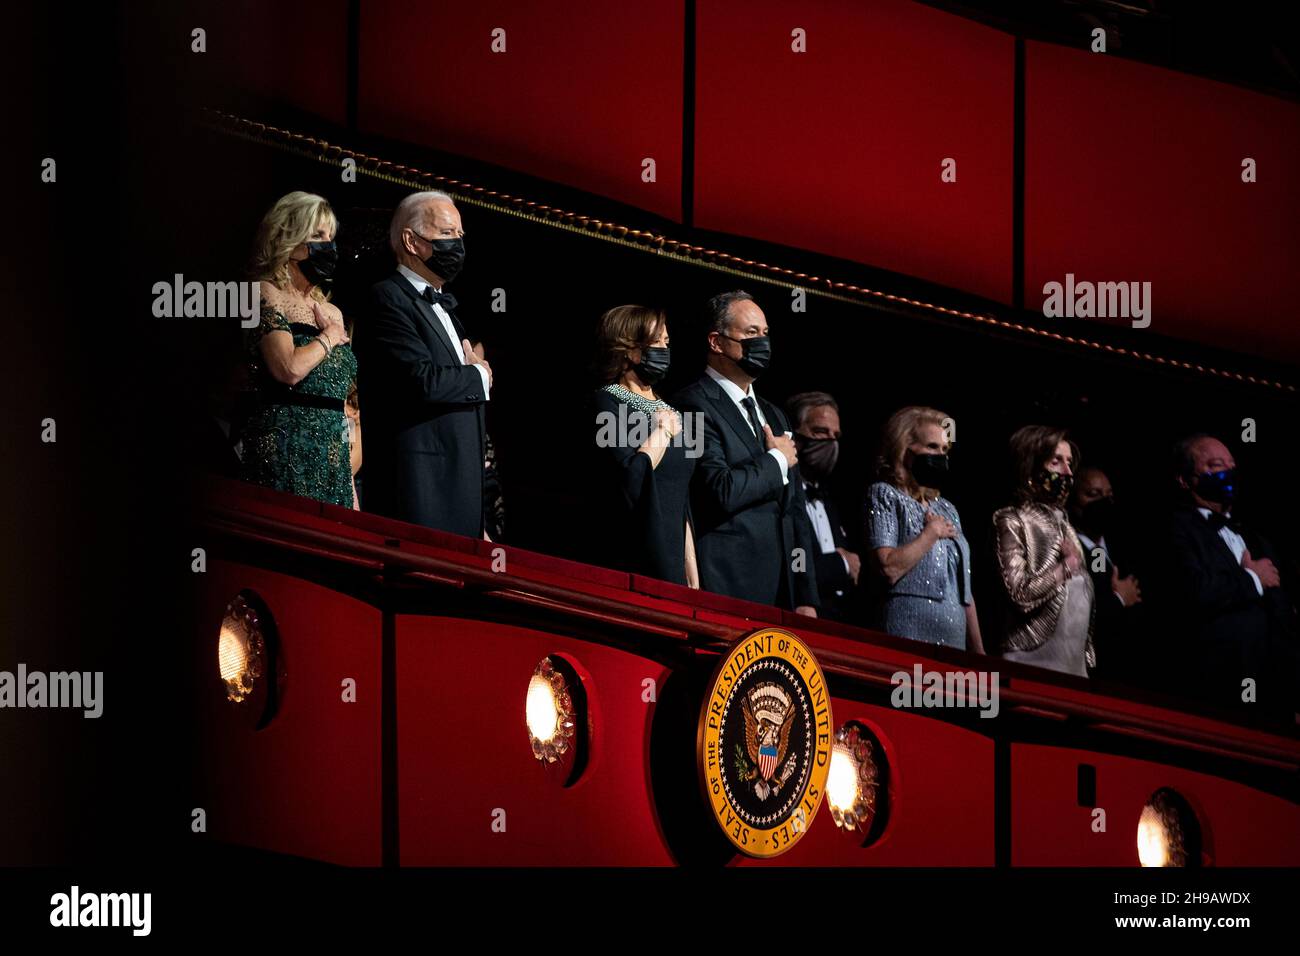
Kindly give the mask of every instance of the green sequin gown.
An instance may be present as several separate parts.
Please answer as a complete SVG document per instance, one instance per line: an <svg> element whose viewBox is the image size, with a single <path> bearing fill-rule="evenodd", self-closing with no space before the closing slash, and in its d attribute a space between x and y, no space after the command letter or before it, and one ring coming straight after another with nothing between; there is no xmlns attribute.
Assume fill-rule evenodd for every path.
<svg viewBox="0 0 1300 956"><path fill-rule="evenodd" d="M291 322L280 312L264 304L259 325L247 333L247 348L259 399L242 432L244 453L241 476L244 480L294 494L350 508L354 505L349 443L342 405L356 376L356 359L349 345L339 345L293 388L274 380L264 368L259 347L263 336L274 330L290 331L296 348L310 343L320 331L314 324ZM337 399L341 403L337 409L286 403L286 393Z"/></svg>

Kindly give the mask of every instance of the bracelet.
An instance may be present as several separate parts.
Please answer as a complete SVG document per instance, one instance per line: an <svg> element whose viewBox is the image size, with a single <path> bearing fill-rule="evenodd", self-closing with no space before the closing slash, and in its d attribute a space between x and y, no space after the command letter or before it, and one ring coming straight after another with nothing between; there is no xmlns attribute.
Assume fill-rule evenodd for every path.
<svg viewBox="0 0 1300 956"><path fill-rule="evenodd" d="M318 342L325 348L325 357L328 358L333 350L323 335L318 335L314 340Z"/></svg>

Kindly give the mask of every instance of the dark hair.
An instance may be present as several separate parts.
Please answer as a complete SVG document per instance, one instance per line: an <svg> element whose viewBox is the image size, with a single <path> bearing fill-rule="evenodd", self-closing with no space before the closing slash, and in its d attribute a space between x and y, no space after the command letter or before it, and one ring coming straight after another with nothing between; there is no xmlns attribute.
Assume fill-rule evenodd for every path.
<svg viewBox="0 0 1300 956"><path fill-rule="evenodd" d="M1217 437L1208 433L1199 432L1190 435L1177 442L1173 449L1173 465L1175 475L1190 478L1195 474L1195 464L1194 447L1201 441L1207 439L1218 440Z"/></svg>
<svg viewBox="0 0 1300 956"><path fill-rule="evenodd" d="M836 401L829 393L818 391L810 391L797 394L788 399L786 405L787 413L796 428L802 426L805 415L814 408L828 406L832 408L838 413L839 409Z"/></svg>
<svg viewBox="0 0 1300 956"><path fill-rule="evenodd" d="M723 333L727 331L730 323L729 310L733 304L743 301L754 301L754 297L741 289L717 295L709 299L706 305L706 317L708 325L706 330L706 334L713 332Z"/></svg>
<svg viewBox="0 0 1300 956"><path fill-rule="evenodd" d="M1030 424L1019 429L1009 439L1014 481L1013 496L1016 501L1024 501L1029 497L1030 486L1037 472L1055 453L1057 446L1063 441L1068 443L1074 460L1072 470L1077 470L1081 461L1078 446L1069 438L1067 429L1056 427Z"/></svg>
<svg viewBox="0 0 1300 956"><path fill-rule="evenodd" d="M632 349L646 349L666 322L666 315L662 310L636 305L622 305L606 311L600 318L597 333L595 371L602 384L609 384L618 380L628 365L627 355Z"/></svg>

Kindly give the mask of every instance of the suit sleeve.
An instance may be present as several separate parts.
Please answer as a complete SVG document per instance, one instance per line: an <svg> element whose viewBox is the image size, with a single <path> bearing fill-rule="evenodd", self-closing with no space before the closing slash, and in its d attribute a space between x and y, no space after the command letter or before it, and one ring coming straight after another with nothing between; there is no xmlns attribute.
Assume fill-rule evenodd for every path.
<svg viewBox="0 0 1300 956"><path fill-rule="evenodd" d="M475 365L438 365L415 328L411 314L389 295L378 291L371 296L370 309L362 327L358 329L358 338L362 339L366 364L362 374L385 379L400 400L414 404L476 404L485 401L482 378Z"/></svg>
<svg viewBox="0 0 1300 956"><path fill-rule="evenodd" d="M688 410L702 416L704 441L697 467L697 480L706 492L705 499L724 516L730 517L757 503L779 500L784 487L780 467L770 455L763 452L734 467L727 463L720 434L710 415L694 405Z"/></svg>
<svg viewBox="0 0 1300 956"><path fill-rule="evenodd" d="M794 573L795 606L820 606L820 599L816 569L816 556L820 553L808 514L802 480L795 465L790 471L790 506L793 510L793 520L795 535L795 547L803 549L803 553L812 559L805 562L805 571ZM830 555L838 561L842 562L837 552Z"/></svg>
<svg viewBox="0 0 1300 956"><path fill-rule="evenodd" d="M1004 508L994 514L995 556L1003 586L1010 601L1022 611L1029 612L1042 605L1054 595L1059 586L1055 574L1050 571L1035 574L1028 568L1023 522L1014 509Z"/></svg>
<svg viewBox="0 0 1300 956"><path fill-rule="evenodd" d="M820 553L814 548L814 564L819 592L846 590L851 586L852 580L842 556L836 550L829 553Z"/></svg>
<svg viewBox="0 0 1300 956"><path fill-rule="evenodd" d="M1173 557L1181 599L1188 602L1188 606L1204 614L1217 615L1233 609L1243 607L1260 600L1260 594L1251 575L1243 567L1229 563L1210 561L1193 529L1178 521L1173 530Z"/></svg>

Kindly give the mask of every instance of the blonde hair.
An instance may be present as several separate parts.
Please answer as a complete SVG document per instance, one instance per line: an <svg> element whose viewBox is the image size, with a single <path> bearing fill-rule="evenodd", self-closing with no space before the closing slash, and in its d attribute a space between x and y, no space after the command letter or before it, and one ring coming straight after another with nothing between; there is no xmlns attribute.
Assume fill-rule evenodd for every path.
<svg viewBox="0 0 1300 956"><path fill-rule="evenodd" d="M289 262L292 252L301 244L310 240L320 224L325 223L333 235L337 232L337 219L327 200L321 196L301 191L294 191L280 198L265 215L258 227L250 269L253 278L268 281L280 289L287 289L291 283ZM329 296L313 285L310 295L325 302Z"/></svg>
<svg viewBox="0 0 1300 956"><path fill-rule="evenodd" d="M894 413L884 427L879 465L879 478L893 484L918 500L922 494L922 489L903 462L909 446L920 438L920 429L931 424L943 428L949 416L937 409L921 406L908 406Z"/></svg>

